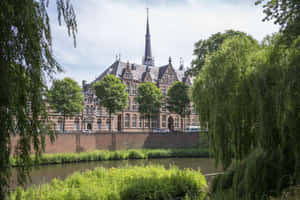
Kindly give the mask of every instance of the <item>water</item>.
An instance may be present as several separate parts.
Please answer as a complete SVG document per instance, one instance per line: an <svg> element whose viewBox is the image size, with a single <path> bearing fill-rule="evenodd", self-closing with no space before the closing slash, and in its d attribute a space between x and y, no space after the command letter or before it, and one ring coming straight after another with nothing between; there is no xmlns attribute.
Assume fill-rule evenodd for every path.
<svg viewBox="0 0 300 200"><path fill-rule="evenodd" d="M222 171L221 168L215 168L213 159L205 158L166 158L162 159L149 159L133 160L111 161L84 162L82 163L60 164L56 165L46 165L34 167L31 173L32 182L27 185L27 187L33 184L38 185L50 182L51 180L55 178L59 179L63 179L77 171L81 171L81 172L98 167L102 167L107 168L116 167L114 168L130 165L136 165L143 166L151 164L155 165L158 164L167 167L174 165L180 168L180 169L189 168L197 170L200 169L203 175L208 174L220 172ZM15 168L13 171L14 177L11 184L12 188L16 188L17 186L15 174L16 174ZM210 179L207 180L210 181Z"/></svg>

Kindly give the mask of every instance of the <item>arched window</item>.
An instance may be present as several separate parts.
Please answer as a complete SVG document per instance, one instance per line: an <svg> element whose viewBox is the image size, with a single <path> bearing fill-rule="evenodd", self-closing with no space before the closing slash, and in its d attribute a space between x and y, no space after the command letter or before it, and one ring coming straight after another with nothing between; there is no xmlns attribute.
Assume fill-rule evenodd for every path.
<svg viewBox="0 0 300 200"><path fill-rule="evenodd" d="M98 119L97 122L97 126L98 130L101 130L101 119Z"/></svg>
<svg viewBox="0 0 300 200"><path fill-rule="evenodd" d="M130 115L128 114L126 114L125 119L125 128L129 128L130 126Z"/></svg>
<svg viewBox="0 0 300 200"><path fill-rule="evenodd" d="M86 114L89 114L89 106L87 106L86 109Z"/></svg>
<svg viewBox="0 0 300 200"><path fill-rule="evenodd" d="M63 131L63 121L60 117L58 120L58 131Z"/></svg>
<svg viewBox="0 0 300 200"><path fill-rule="evenodd" d="M74 124L75 122L75 128L74 126L75 130L77 130L78 132L79 128L79 120L80 119L76 118Z"/></svg>
<svg viewBox="0 0 300 200"><path fill-rule="evenodd" d="M98 107L98 116L102 116L102 108L100 107Z"/></svg>
<svg viewBox="0 0 300 200"><path fill-rule="evenodd" d="M132 123L132 127L136 128L137 126L137 115L133 115Z"/></svg>

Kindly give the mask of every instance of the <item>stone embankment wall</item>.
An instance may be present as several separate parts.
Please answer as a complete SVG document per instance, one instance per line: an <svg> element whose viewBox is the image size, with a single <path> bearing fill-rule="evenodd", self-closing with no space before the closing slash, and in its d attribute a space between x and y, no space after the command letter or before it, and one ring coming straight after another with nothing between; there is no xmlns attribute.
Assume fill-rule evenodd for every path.
<svg viewBox="0 0 300 200"><path fill-rule="evenodd" d="M48 137L46 139L46 144L45 153L80 152L96 150L114 150L127 149L150 148L173 148L194 147L198 145L199 143L200 134L198 133L136 133L97 133L91 134L73 133L65 134L58 134L58 136L54 143L51 143ZM13 149L17 142L18 138L17 136L11 139Z"/></svg>

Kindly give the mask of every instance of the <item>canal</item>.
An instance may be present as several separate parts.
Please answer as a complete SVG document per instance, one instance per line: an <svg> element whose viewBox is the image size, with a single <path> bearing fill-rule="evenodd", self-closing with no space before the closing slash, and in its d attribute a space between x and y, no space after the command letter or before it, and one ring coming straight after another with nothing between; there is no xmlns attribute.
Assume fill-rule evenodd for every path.
<svg viewBox="0 0 300 200"><path fill-rule="evenodd" d="M221 168L215 168L213 159L205 158L166 158L162 159L148 159L132 160L110 161L85 162L79 163L65 164L49 165L45 165L34 167L31 173L31 177L32 181L27 187L33 184L38 185L50 182L53 178L63 179L77 171L81 171L81 172L98 167L110 168L113 167L115 168L120 167L136 165L142 166L149 165L162 165L166 167L172 165L176 166L181 169L188 168L194 169L196 170L200 169L203 175L218 173L223 171ZM17 187L16 174L16 169L13 169L13 177L11 185L13 189ZM211 177L207 177L207 181L210 183Z"/></svg>

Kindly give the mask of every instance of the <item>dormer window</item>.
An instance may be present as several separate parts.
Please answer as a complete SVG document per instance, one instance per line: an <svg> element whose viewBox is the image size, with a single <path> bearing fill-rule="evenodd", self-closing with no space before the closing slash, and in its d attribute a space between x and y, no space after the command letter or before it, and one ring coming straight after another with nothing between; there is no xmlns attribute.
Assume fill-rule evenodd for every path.
<svg viewBox="0 0 300 200"><path fill-rule="evenodd" d="M168 84L172 84L173 80L173 79L172 75L168 75Z"/></svg>

